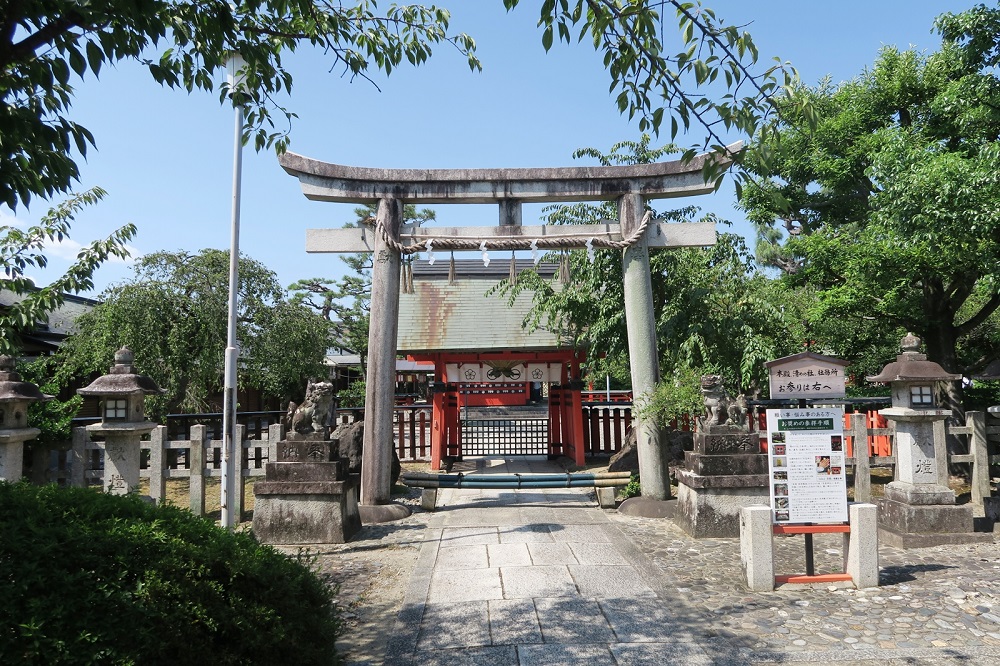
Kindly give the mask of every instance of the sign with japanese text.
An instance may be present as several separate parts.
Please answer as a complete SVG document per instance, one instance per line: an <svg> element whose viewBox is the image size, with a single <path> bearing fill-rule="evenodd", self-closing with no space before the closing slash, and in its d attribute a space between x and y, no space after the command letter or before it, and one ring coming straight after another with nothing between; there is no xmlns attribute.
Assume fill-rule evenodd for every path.
<svg viewBox="0 0 1000 666"><path fill-rule="evenodd" d="M774 523L840 523L848 521L845 459L843 429L844 412L842 408L823 408L819 409L797 409L767 410L767 423L770 495Z"/></svg>
<svg viewBox="0 0 1000 666"><path fill-rule="evenodd" d="M845 370L848 362L838 359L807 352L771 361L765 364L769 371L770 397L774 399L831 398L842 398L846 395L845 388L846 383Z"/></svg>

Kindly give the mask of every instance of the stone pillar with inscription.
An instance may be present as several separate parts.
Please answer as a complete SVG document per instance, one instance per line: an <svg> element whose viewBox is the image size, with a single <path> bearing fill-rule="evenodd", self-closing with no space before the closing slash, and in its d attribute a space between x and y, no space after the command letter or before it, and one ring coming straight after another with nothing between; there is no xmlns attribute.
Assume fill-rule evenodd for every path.
<svg viewBox="0 0 1000 666"><path fill-rule="evenodd" d="M748 431L745 408L725 394L720 377L712 375L702 378L702 391L705 396L706 414L698 423L692 451L685 452L685 468L677 471L678 503L674 521L690 535L696 537L738 537L740 533L740 512L743 507L759 504L769 504L767 455L761 451L758 433Z"/></svg>
<svg viewBox="0 0 1000 666"><path fill-rule="evenodd" d="M992 541L992 534L975 534L971 504L957 505L955 493L948 485L948 476L945 420L953 414L949 409L939 409L935 395L935 382L961 380L961 375L947 373L937 364L919 353L920 339L909 333L901 342L902 353L884 368L880 374L866 379L873 382L888 383L892 389L892 407L880 411L895 429L894 452L896 460L894 480L885 486L884 497L877 501L880 540L889 545L903 548Z"/></svg>
<svg viewBox="0 0 1000 666"><path fill-rule="evenodd" d="M346 543L362 526L358 504L359 475L348 475L348 459L339 457L338 442L330 439L326 419L317 419L301 407L293 419L296 428L277 444L277 460L266 464L264 480L254 484L255 504L252 529L260 542L272 544ZM310 425L309 415L316 420Z"/></svg>

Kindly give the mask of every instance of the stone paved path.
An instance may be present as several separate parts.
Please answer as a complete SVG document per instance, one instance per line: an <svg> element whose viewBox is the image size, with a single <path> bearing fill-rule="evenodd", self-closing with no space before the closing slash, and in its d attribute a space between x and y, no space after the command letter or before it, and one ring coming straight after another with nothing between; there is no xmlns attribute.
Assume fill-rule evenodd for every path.
<svg viewBox="0 0 1000 666"><path fill-rule="evenodd" d="M832 586L785 586L772 593L751 593L741 582L738 539L690 539L670 521L629 517L598 509L591 490L562 489L532 491L442 490L435 514L419 517L427 526L386 651L385 664L523 664L736 664L826 662L842 664L1000 664L1000 547L992 544L908 550L881 548L881 587L863 590ZM776 541L776 573L802 573L803 538L787 537ZM818 572L840 571L840 535L817 535L815 551ZM495 461L491 471L526 472L553 471L543 463Z"/></svg>

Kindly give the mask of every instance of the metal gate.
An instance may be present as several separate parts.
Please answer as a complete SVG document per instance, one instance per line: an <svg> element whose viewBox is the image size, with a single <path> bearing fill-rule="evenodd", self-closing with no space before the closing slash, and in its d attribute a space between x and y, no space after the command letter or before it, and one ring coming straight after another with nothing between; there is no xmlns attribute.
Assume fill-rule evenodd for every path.
<svg viewBox="0 0 1000 666"><path fill-rule="evenodd" d="M488 419L462 419L461 424L461 446L463 455L474 456L497 455L544 455L549 453L549 418L490 418Z"/></svg>

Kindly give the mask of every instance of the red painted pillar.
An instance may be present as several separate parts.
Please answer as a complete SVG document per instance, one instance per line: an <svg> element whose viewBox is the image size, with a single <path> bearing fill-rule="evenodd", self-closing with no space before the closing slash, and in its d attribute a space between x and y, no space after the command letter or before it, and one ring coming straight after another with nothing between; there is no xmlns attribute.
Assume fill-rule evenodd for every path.
<svg viewBox="0 0 1000 666"><path fill-rule="evenodd" d="M441 461L445 443L446 427L445 392L436 392L433 396L431 447L431 469L436 471L441 469Z"/></svg>
<svg viewBox="0 0 1000 666"><path fill-rule="evenodd" d="M568 396L567 402L568 420L572 434L572 450L574 463L579 466L585 465L585 452L583 423L582 400L581 391L578 384L567 392Z"/></svg>
<svg viewBox="0 0 1000 666"><path fill-rule="evenodd" d="M572 391L568 386L564 386L562 391L561 410L561 440L563 445L561 453L568 457L572 457L573 436L572 426L572 422L570 414L572 398Z"/></svg>
<svg viewBox="0 0 1000 666"><path fill-rule="evenodd" d="M459 390L450 386L445 396L446 429L445 450L445 455L456 459L460 459L462 455L461 444L459 397Z"/></svg>
<svg viewBox="0 0 1000 666"><path fill-rule="evenodd" d="M561 419L562 411L561 407L562 401L562 389L552 385L549 390L549 437L548 452L550 456L559 455L562 451L561 447L562 441L562 432Z"/></svg>
<svg viewBox="0 0 1000 666"><path fill-rule="evenodd" d="M446 371L444 363L440 358L435 358L435 382L432 397L431 453L431 469L436 471L441 469L441 460L445 450L447 421L446 406L446 396L444 390L446 379Z"/></svg>

